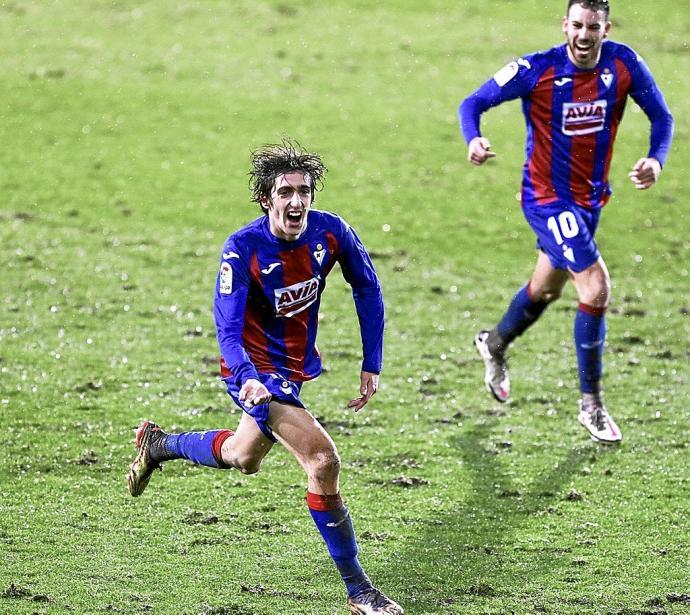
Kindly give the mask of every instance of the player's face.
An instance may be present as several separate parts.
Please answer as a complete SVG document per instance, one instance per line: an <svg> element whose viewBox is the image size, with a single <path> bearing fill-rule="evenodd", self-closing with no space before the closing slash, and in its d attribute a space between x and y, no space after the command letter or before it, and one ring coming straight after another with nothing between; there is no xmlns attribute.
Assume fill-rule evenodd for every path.
<svg viewBox="0 0 690 615"><path fill-rule="evenodd" d="M312 202L312 195L311 180L308 174L298 171L278 175L274 183L270 198L262 200L262 204L267 210L271 232L278 238L289 241L293 241L299 238L306 228L307 222L307 214Z"/></svg>
<svg viewBox="0 0 690 615"><path fill-rule="evenodd" d="M568 54L572 62L579 68L594 68L598 62L602 43L608 35L612 22L607 21L605 12L585 8L580 4L575 4L570 7L568 15L563 19L563 30L567 40Z"/></svg>

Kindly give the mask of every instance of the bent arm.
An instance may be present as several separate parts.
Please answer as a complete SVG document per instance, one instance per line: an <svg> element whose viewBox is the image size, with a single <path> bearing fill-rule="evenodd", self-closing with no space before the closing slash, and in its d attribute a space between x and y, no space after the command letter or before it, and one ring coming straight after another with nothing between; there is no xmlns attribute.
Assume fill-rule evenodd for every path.
<svg viewBox="0 0 690 615"><path fill-rule="evenodd" d="M638 103L646 114L651 122L650 140L650 145L647 157L656 159L663 168L669 153L672 141L674 129L674 120L661 93L659 91L659 98L654 100L651 104L642 103Z"/></svg>
<svg viewBox="0 0 690 615"><path fill-rule="evenodd" d="M482 136L480 128L481 115L489 109L507 101L523 96L527 91L527 74L528 69L514 61L502 69L491 79L486 82L462 102L458 109L459 122L464 139L468 145L476 138Z"/></svg>
<svg viewBox="0 0 690 615"><path fill-rule="evenodd" d="M638 73L635 78L630 94L633 99L642 109L649 119L651 124L650 139L650 145L647 157L656 159L663 168L666 161L672 141L674 128L674 120L662 93L658 87L645 63L641 61L638 66Z"/></svg>
<svg viewBox="0 0 690 615"><path fill-rule="evenodd" d="M500 103L494 102L493 89L490 80L465 99L458 108L458 115L461 129L464 139L468 145L476 138L481 137L480 122L482 114L490 108Z"/></svg>
<svg viewBox="0 0 690 615"><path fill-rule="evenodd" d="M240 288L228 297L223 297L216 293L216 298L214 302L214 315L216 326L218 343L221 354L237 385L242 386L248 379L258 379L257 371L242 343L242 331L248 289Z"/></svg>
<svg viewBox="0 0 690 615"><path fill-rule="evenodd" d="M249 289L248 282L237 260L229 263L223 262L217 279L214 300L214 314L219 348L224 361L237 385L241 387L248 379L258 379L258 373L243 345L242 340L246 305ZM232 268L228 274L228 267Z"/></svg>

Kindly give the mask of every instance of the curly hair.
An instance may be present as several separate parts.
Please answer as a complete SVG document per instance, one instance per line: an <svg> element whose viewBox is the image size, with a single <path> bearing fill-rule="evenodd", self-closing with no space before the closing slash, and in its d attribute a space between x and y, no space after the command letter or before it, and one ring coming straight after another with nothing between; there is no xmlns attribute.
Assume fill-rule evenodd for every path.
<svg viewBox="0 0 690 615"><path fill-rule="evenodd" d="M608 19L610 8L608 0L569 0L566 14L568 14L570 7L576 4L580 4L583 8L588 9L595 11L603 11L607 18Z"/></svg>
<svg viewBox="0 0 690 615"><path fill-rule="evenodd" d="M285 137L280 144L267 144L251 152L251 160L252 168L249 174L250 178L249 185L253 202L261 203L262 199L269 198L273 189L275 180L281 174L298 171L308 175L311 183L312 199L314 198L314 192L323 188L323 178L327 170L319 154L305 151L300 144Z"/></svg>

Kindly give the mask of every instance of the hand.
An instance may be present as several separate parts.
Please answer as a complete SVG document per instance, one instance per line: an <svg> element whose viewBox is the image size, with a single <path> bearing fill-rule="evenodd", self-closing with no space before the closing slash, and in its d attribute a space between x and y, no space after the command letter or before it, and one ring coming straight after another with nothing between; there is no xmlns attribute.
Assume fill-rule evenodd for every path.
<svg viewBox="0 0 690 615"><path fill-rule="evenodd" d="M480 166L488 159L497 156L491 149L491 145L488 139L481 137L475 137L470 142L468 148L468 159L473 165Z"/></svg>
<svg viewBox="0 0 690 615"><path fill-rule="evenodd" d="M379 375L373 373L362 371L360 375L360 389L361 397L350 400L347 405L348 408L354 408L354 411L357 412L362 409L376 392L378 388Z"/></svg>
<svg viewBox="0 0 690 615"><path fill-rule="evenodd" d="M652 186L657 180L661 172L661 166L658 160L654 158L641 158L635 165L632 170L628 175L635 185L636 189L643 190Z"/></svg>
<svg viewBox="0 0 690 615"><path fill-rule="evenodd" d="M240 401L250 408L270 401L272 396L265 386L258 380L254 379L248 379L241 388L238 397Z"/></svg>

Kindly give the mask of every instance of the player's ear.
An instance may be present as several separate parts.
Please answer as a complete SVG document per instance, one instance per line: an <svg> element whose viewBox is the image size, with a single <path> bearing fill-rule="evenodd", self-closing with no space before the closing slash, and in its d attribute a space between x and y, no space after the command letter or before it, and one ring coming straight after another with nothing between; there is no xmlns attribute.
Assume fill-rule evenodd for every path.
<svg viewBox="0 0 690 615"><path fill-rule="evenodd" d="M604 28L604 38L608 37L612 24L612 22L611 21L607 21Z"/></svg>
<svg viewBox="0 0 690 615"><path fill-rule="evenodd" d="M567 15L563 17L562 25L562 29L564 33L567 33L568 25L568 19Z"/></svg>
<svg viewBox="0 0 690 615"><path fill-rule="evenodd" d="M270 204L270 198L265 196L261 196L259 202L262 209L264 213L268 213L269 208Z"/></svg>

